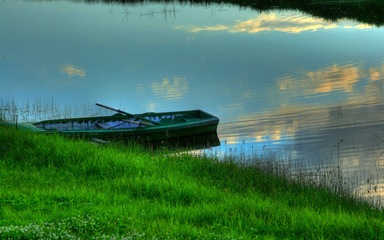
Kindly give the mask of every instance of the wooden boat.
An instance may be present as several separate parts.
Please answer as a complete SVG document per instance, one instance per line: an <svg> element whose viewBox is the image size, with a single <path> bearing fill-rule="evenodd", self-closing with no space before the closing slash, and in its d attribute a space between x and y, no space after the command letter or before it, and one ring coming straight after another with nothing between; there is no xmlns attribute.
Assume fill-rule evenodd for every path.
<svg viewBox="0 0 384 240"><path fill-rule="evenodd" d="M157 113L151 112L140 114L132 114L119 110L114 109L100 104L96 104L117 112L118 113L110 116L89 117L49 120L33 123L19 123L18 128L36 132L47 133L55 133L70 137L91 138L95 138L104 140L115 139L129 139L147 141L154 141L166 139L170 139L212 133L216 133L219 120L219 118L201 110L166 112Z"/></svg>

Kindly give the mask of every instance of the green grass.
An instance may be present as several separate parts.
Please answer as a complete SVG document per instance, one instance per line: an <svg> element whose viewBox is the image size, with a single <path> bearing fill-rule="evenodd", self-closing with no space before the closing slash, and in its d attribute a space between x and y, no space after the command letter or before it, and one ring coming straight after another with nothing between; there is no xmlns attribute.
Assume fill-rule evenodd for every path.
<svg viewBox="0 0 384 240"><path fill-rule="evenodd" d="M384 236L384 216L380 210L372 209L370 205L342 194L334 194L324 188L311 186L283 176L278 176L256 164L249 166L238 165L231 161L220 161L216 159L179 153L172 153L164 150L154 152L138 146L115 145L101 146L79 140L70 140L55 136L44 136L26 133L7 128L0 128L0 239L258 239L378 239Z"/></svg>

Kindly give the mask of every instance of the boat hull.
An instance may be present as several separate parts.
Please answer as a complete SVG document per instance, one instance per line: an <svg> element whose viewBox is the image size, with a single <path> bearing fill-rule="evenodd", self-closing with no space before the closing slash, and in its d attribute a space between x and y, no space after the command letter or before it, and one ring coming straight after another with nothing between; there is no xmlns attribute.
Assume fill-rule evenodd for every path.
<svg viewBox="0 0 384 240"><path fill-rule="evenodd" d="M47 133L57 133L68 137L85 138L96 138L108 140L119 139L127 139L147 141L153 141L165 139L176 138L198 135L204 134L217 131L217 126L216 122L206 123L207 122L199 124L183 125L165 126L161 126L152 128L134 129L112 130L104 130L104 129L88 131L86 130L79 130L57 131L44 131Z"/></svg>
<svg viewBox="0 0 384 240"><path fill-rule="evenodd" d="M121 114L117 114L109 116L48 120L34 123L19 123L18 128L33 132L38 132L48 134L54 133L68 137L83 138L96 138L104 140L125 139L143 141L156 141L168 139L183 138L211 133L215 133L220 119L212 115L201 110L192 110L190 111L169 112L157 113L147 113L128 116Z"/></svg>

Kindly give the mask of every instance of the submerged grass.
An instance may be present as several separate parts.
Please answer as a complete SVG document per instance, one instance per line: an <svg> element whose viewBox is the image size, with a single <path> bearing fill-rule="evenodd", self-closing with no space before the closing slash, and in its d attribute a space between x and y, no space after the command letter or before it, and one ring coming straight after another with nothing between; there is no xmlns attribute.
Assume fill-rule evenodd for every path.
<svg viewBox="0 0 384 240"><path fill-rule="evenodd" d="M229 159L222 161L209 157L162 151L151 151L138 146L119 145L101 146L80 140L70 140L57 136L44 136L20 132L10 128L0 128L0 239L258 239L378 239L384 236L384 216L380 210L374 209L368 204L344 194L335 194L325 188L290 179L263 168L258 164L239 165Z"/></svg>

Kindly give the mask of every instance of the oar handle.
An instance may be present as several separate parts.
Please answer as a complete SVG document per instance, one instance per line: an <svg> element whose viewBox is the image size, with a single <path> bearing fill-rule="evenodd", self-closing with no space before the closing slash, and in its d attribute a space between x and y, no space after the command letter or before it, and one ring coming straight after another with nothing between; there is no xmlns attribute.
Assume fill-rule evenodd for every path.
<svg viewBox="0 0 384 240"><path fill-rule="evenodd" d="M110 110L114 111L118 113L123 114L130 116L134 116L133 115L127 112L117 109L107 106L102 104L96 103L96 105Z"/></svg>

